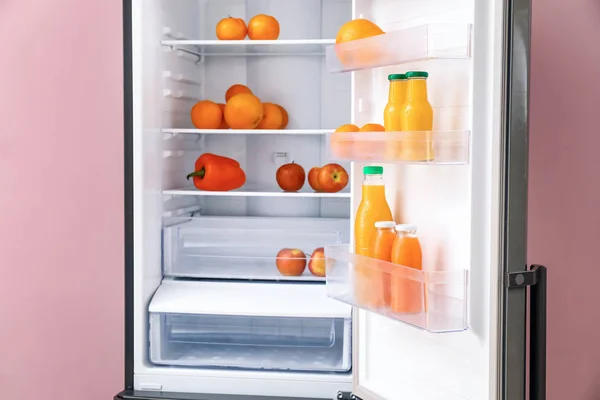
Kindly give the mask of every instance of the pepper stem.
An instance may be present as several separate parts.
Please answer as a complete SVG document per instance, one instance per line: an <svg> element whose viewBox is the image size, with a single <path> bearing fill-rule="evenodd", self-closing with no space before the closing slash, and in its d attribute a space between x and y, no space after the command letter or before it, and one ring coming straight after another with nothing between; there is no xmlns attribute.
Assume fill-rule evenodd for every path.
<svg viewBox="0 0 600 400"><path fill-rule="evenodd" d="M186 178L189 180L191 176L192 177L198 177L201 179L203 179L205 175L205 169L204 167L199 171L198 171L188 174Z"/></svg>

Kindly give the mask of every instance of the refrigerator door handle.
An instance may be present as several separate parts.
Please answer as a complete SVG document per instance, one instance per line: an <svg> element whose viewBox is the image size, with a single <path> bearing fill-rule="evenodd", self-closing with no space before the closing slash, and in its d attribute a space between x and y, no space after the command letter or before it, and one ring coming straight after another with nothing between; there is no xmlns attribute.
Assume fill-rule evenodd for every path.
<svg viewBox="0 0 600 400"><path fill-rule="evenodd" d="M538 275L537 284L530 287L530 392L529 400L546 400L546 337L547 333L546 329L547 321L547 270L545 266L537 265L533 265L530 271L535 271Z"/></svg>
<svg viewBox="0 0 600 400"><path fill-rule="evenodd" d="M530 287L529 295L530 313L529 311L530 323L529 364L529 375L530 379L529 388L529 400L546 400L546 353L547 319L547 267L540 265L532 265L528 271L509 273L507 283L508 288L523 288Z"/></svg>

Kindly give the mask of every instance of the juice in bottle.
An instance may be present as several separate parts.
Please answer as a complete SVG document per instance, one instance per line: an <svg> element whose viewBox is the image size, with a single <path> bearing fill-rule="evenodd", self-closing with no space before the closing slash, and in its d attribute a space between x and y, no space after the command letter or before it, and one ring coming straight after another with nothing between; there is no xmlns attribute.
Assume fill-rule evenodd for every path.
<svg viewBox="0 0 600 400"><path fill-rule="evenodd" d="M391 276L391 310L398 313L418 313L424 311L424 283L409 278L412 274L405 268L399 268ZM420 244L416 232L416 225L396 225L396 230L397 234L392 249L392 263L422 271L422 256Z"/></svg>
<svg viewBox="0 0 600 400"><path fill-rule="evenodd" d="M383 178L383 167L379 166L367 166L363 168L364 178L362 188L362 197L357 211L354 229L356 254L367 256L375 238L377 230L374 224L379 221L389 221L393 220L391 211L385 197L385 186Z"/></svg>
<svg viewBox="0 0 600 400"><path fill-rule="evenodd" d="M402 107L400 122L401 130L407 132L402 135L402 144L400 149L399 158L406 161L428 161L433 160L432 129L433 129L433 110L431 105L428 100L427 85L428 73L423 71L411 71L406 73L407 80L406 99Z"/></svg>
<svg viewBox="0 0 600 400"><path fill-rule="evenodd" d="M356 276L355 295L359 304L373 308L389 307L391 298L390 293L390 276L389 272L384 271L375 264L371 263L367 265L358 264L356 268ZM394 229L395 225L395 221L379 221L374 224L377 231L372 245L369 252L369 257L388 262L391 262L392 248L396 235Z"/></svg>
<svg viewBox="0 0 600 400"><path fill-rule="evenodd" d="M387 77L390 83L389 89L388 102L384 111L384 126L386 132L397 132L401 130L402 108L406 100L407 82L406 74L391 74ZM385 147L384 160L393 160L397 159L401 149L401 144L398 140L398 136L390 136L385 142Z"/></svg>
<svg viewBox="0 0 600 400"><path fill-rule="evenodd" d="M384 123L385 131L401 131L402 108L406 99L407 79L405 74L391 74L387 77L390 83L389 91L388 102L384 110Z"/></svg>

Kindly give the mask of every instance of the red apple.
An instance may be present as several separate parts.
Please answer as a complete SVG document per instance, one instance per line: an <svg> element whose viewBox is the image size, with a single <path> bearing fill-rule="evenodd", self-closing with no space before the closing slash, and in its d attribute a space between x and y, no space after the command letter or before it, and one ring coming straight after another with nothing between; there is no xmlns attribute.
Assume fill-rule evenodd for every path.
<svg viewBox="0 0 600 400"><path fill-rule="evenodd" d="M315 249L311 255L308 265L309 271L314 275L318 277L326 277L326 267L324 250L323 246L319 248Z"/></svg>
<svg viewBox="0 0 600 400"><path fill-rule="evenodd" d="M319 183L318 176L321 169L322 168L316 167L312 167L314 168L311 168L308 174L308 182L312 189L318 192L322 191L322 189Z"/></svg>
<svg viewBox="0 0 600 400"><path fill-rule="evenodd" d="M305 181L305 172L303 168L299 165L292 162L292 163L282 165L276 172L276 180L281 189L285 191L296 191L300 190L303 186Z"/></svg>
<svg viewBox="0 0 600 400"><path fill-rule="evenodd" d="M328 192L333 193L338 192L345 188L348 183L349 177L347 172L341 165L333 163L334 164L328 164L322 167L321 168L318 175L318 180L321 188L323 192Z"/></svg>
<svg viewBox="0 0 600 400"><path fill-rule="evenodd" d="M302 251L298 249L294 249L284 248L277 253L276 264L278 270L282 275L287 276L300 276L304 271L306 267L306 254Z"/></svg>

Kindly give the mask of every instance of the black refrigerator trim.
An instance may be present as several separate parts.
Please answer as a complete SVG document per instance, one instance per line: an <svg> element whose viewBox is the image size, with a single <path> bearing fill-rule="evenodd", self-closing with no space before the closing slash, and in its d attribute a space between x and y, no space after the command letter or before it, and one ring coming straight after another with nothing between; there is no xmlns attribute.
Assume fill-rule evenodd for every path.
<svg viewBox="0 0 600 400"><path fill-rule="evenodd" d="M114 400L329 400L327 399L304 398L296 397L281 397L259 396L237 395L211 394L187 393L158 392L140 391L136 391L128 390L118 394L114 398Z"/></svg>
<svg viewBox="0 0 600 400"><path fill-rule="evenodd" d="M125 374L124 389L133 389L133 379L134 375L133 356L134 349L133 308L134 224L133 218L134 202L133 183L134 179L133 172L133 94L132 41L132 0L123 0L123 41L124 85L123 89L124 101L124 227L125 231L124 240L124 301L125 305L124 316L125 337L124 370Z"/></svg>
<svg viewBox="0 0 600 400"><path fill-rule="evenodd" d="M533 265L531 270L539 276L536 284L530 288L530 348L529 355L530 365L529 400L546 400L546 365L547 314L547 270L545 266L537 265Z"/></svg>
<svg viewBox="0 0 600 400"><path fill-rule="evenodd" d="M546 400L546 350L547 328L547 267L540 265L532 265L529 270L509 273L506 277L506 287L510 289L520 289L526 291L529 287L529 294L528 298L530 307L529 314L529 400Z"/></svg>
<svg viewBox="0 0 600 400"><path fill-rule="evenodd" d="M501 234L499 282L503 283L499 290L500 311L498 329L500 342L498 371L499 373L498 398L506 400L525 400L527 369L526 361L527 303L527 289L515 290L507 288L506 281L509 274L522 271L527 267L527 245L528 134L530 36L531 16L531 0L505 0L506 7L504 17L504 55L503 78L504 94L502 105L502 128L501 143L503 156L501 160L501 215L500 224L502 228Z"/></svg>

